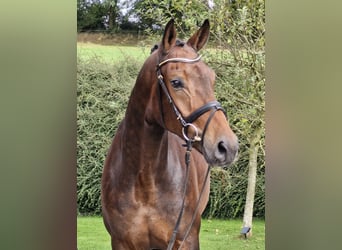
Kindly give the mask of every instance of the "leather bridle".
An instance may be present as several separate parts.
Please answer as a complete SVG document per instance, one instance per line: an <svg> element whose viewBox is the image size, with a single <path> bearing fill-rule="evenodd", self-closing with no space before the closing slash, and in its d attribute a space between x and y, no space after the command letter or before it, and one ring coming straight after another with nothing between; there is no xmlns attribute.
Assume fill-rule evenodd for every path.
<svg viewBox="0 0 342 250"><path fill-rule="evenodd" d="M158 82L160 86L168 100L177 118L180 122L182 126L182 131L183 137L186 142L190 142L201 141L203 147L204 136L208 126L216 111L221 110L226 115L225 111L221 105L218 101L213 101L209 102L192 112L189 116L185 117L180 112L172 98L166 85L164 81L164 78L161 72L161 68L164 64L175 62L190 63L194 63L200 60L201 56L200 55L193 59L183 58L170 58L160 62L157 66L157 74ZM198 133L198 128L192 123L205 113L211 110L212 111L206 123L202 132L202 137L200 137ZM188 127L192 127L195 131L195 135L193 138L189 138L187 134ZM163 110L161 110L162 116L163 118Z"/></svg>
<svg viewBox="0 0 342 250"><path fill-rule="evenodd" d="M200 55L193 59L183 58L172 58L166 59L162 61L157 64L157 74L158 82L160 87L163 91L169 102L177 118L180 122L182 126L182 131L183 137L186 143L184 146L187 148L185 156L186 168L185 183L184 181L183 194L182 205L170 240L168 245L167 250L171 250L174 245L185 206L185 199L187 191L187 185L189 173L190 156L192 148L192 144L197 141L201 143L203 149L204 136L209 124L217 110L221 110L226 115L225 111L221 105L218 101L213 101L209 102L192 112L189 116L185 117L180 112L171 96L167 87L164 81L164 78L161 72L161 67L166 64L175 62L190 63L195 63L200 61L201 56ZM182 241L178 249L180 249L189 234L195 219L195 216L199 207L201 197L202 197L207 180L209 176L210 168L211 167L209 164L206 174L204 182L200 193L196 205L191 221L186 231ZM209 116L203 129L201 138L198 133L198 128L192 123L195 121L201 116L208 111L212 111ZM187 133L189 126L193 128L195 132L195 136L190 139ZM159 89L160 103L160 107L161 111L162 121L164 123L163 109L162 107L161 92Z"/></svg>

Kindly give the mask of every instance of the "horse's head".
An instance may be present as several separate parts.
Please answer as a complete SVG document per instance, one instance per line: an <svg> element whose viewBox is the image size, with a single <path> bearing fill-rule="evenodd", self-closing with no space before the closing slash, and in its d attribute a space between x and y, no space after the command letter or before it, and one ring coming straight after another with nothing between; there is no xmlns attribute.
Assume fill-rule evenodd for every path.
<svg viewBox="0 0 342 250"><path fill-rule="evenodd" d="M192 141L194 147L203 154L207 162L212 165L223 165L230 164L235 159L238 149L238 141L236 136L231 129L221 106L216 100L214 94L214 88L215 74L200 58L198 52L207 42L209 35L209 20L205 21L200 29L186 42L182 42L176 39L176 30L172 19L166 26L162 40L158 48L154 53L158 59L157 74L159 85L159 98L157 107L160 113L159 122L161 126L183 138Z"/></svg>

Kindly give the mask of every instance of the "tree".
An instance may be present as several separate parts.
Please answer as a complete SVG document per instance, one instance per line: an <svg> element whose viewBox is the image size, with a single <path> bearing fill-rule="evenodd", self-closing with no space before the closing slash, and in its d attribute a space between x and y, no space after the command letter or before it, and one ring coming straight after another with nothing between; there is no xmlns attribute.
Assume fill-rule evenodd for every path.
<svg viewBox="0 0 342 250"><path fill-rule="evenodd" d="M107 30L112 31L119 27L118 23L120 15L120 11L118 7L118 0L77 0L77 21L78 31L99 30Z"/></svg>
<svg viewBox="0 0 342 250"><path fill-rule="evenodd" d="M118 0L105 0L104 3L104 5L107 11L108 19L108 29L111 31L117 28L118 28L118 20L117 20L119 16Z"/></svg>
<svg viewBox="0 0 342 250"><path fill-rule="evenodd" d="M103 3L99 0L91 0L93 1L85 0L78 0L77 3L77 30L79 31L98 30L103 30L106 28L105 23L107 12L106 14L106 9Z"/></svg>
<svg viewBox="0 0 342 250"><path fill-rule="evenodd" d="M216 38L221 47L229 51L231 56L227 58L225 54L219 55L215 62L218 65L229 65L229 67L224 67L229 71L220 72L221 75L229 74L233 80L229 85L229 97L227 97L230 107L234 107L233 122L245 149L245 151L248 155L248 181L246 199L243 220L243 227L248 227L252 228L253 208L258 167L258 158L259 150L264 147L264 130L265 124L264 120L265 104L265 36L265 19L264 0L258 0L254 1L242 0L231 1L217 0L214 9L212 17L214 21ZM264 168L261 164L258 168ZM249 235L253 234L251 230ZM264 154L263 150L260 154Z"/></svg>
<svg viewBox="0 0 342 250"><path fill-rule="evenodd" d="M196 1L181 0L177 1L161 0L137 0L134 4L131 14L134 14L138 19L140 25L142 29L149 29L153 30L158 29L165 26L168 20L174 19L180 34L190 33L196 26L203 22L204 19L208 17L208 10L207 1ZM199 15L203 18L198 18Z"/></svg>

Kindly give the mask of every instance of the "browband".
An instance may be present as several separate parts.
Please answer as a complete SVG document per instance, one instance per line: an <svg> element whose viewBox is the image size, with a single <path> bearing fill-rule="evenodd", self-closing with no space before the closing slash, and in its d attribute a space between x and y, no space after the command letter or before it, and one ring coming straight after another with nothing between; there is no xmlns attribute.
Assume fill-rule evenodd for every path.
<svg viewBox="0 0 342 250"><path fill-rule="evenodd" d="M199 61L201 57L201 55L198 55L197 57L193 59L183 58L170 58L163 61L158 64L158 66L159 68L165 64L169 62L178 62L191 63Z"/></svg>

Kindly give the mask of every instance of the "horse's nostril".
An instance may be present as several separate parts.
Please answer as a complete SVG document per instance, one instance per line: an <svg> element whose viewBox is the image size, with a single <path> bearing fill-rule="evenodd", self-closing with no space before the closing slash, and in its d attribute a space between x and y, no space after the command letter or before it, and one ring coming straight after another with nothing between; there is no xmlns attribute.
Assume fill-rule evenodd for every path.
<svg viewBox="0 0 342 250"><path fill-rule="evenodd" d="M226 154L227 152L227 147L223 141L222 141L218 143L218 149L221 154Z"/></svg>

